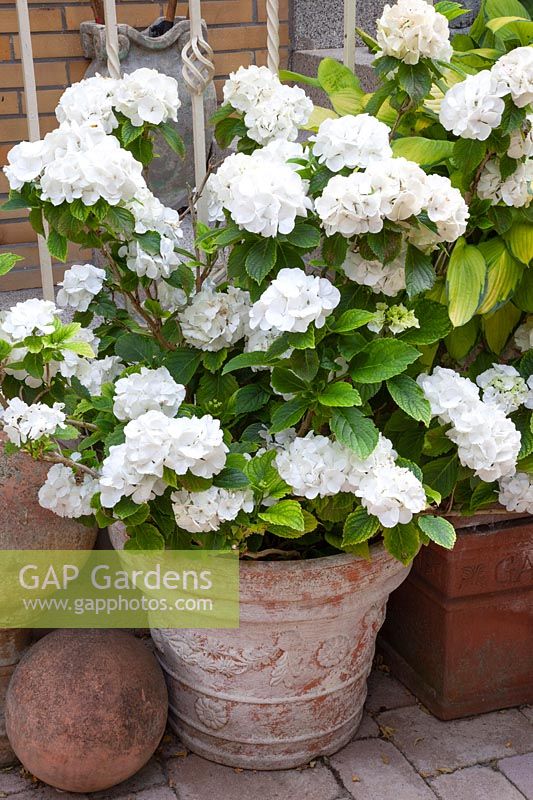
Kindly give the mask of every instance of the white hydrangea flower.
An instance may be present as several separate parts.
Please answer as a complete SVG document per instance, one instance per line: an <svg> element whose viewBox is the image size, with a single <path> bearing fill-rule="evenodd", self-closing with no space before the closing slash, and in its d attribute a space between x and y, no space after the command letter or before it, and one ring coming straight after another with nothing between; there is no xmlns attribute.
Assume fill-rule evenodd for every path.
<svg viewBox="0 0 533 800"><path fill-rule="evenodd" d="M371 471L361 479L359 486L355 494L361 498L361 504L371 514L377 517L384 528L391 528L398 524L408 524L412 519L414 514L422 511L426 508L427 502L424 487L418 479L409 469L400 467L395 464L382 465L379 469Z"/></svg>
<svg viewBox="0 0 533 800"><path fill-rule="evenodd" d="M53 302L34 298L16 303L0 320L0 338L5 338L11 343L19 342L31 335L48 335L54 331L54 319L58 311Z"/></svg>
<svg viewBox="0 0 533 800"><path fill-rule="evenodd" d="M130 152L123 149L117 139L111 135L107 135L100 129L89 126L79 127L73 124L67 128L61 128L47 135L44 140L48 155L40 181L41 197L55 205L81 199L86 206L94 205L101 197L111 205L130 201L145 184L142 172L142 164L136 160Z"/></svg>
<svg viewBox="0 0 533 800"><path fill-rule="evenodd" d="M529 158L533 156L533 113L527 114L524 126L518 130L514 131L510 134L510 143L506 154L511 158L518 159L525 157Z"/></svg>
<svg viewBox="0 0 533 800"><path fill-rule="evenodd" d="M526 322L519 326L516 331L514 337L515 345L520 351L524 353L533 348L533 316L529 316Z"/></svg>
<svg viewBox="0 0 533 800"><path fill-rule="evenodd" d="M425 206L427 195L427 176L420 166L402 157L386 159L372 163L365 173L370 179L373 190L380 198L380 211L381 215L392 221L400 221L419 214Z"/></svg>
<svg viewBox="0 0 533 800"><path fill-rule="evenodd" d="M355 455L355 453L347 448L344 449L348 456L348 465L343 491L358 494L361 481L364 477L372 473L379 473L383 468L393 466L398 453L394 449L392 442L380 433L376 447L366 459L361 459Z"/></svg>
<svg viewBox="0 0 533 800"><path fill-rule="evenodd" d="M502 180L498 158L490 159L485 165L478 182L477 193L482 200L490 200L493 206L502 201L507 206L518 208L528 206L531 202L533 195L531 184L533 180L533 159L529 159L523 163L519 163L515 171L504 180Z"/></svg>
<svg viewBox="0 0 533 800"><path fill-rule="evenodd" d="M511 512L528 513L533 515L533 476L522 472L518 472L513 476L509 476L501 479L499 483L499 503Z"/></svg>
<svg viewBox="0 0 533 800"><path fill-rule="evenodd" d="M47 149L44 141L40 140L33 142L23 141L11 148L7 155L8 164L2 168L9 183L10 188L14 190L19 190L25 183L29 183L38 179L41 174L44 167Z"/></svg>
<svg viewBox="0 0 533 800"><path fill-rule="evenodd" d="M86 311L93 298L101 291L106 275L106 271L91 264L75 264L69 269L65 271L63 281L59 283L60 288L57 295L57 302L59 306L73 308L78 311Z"/></svg>
<svg viewBox="0 0 533 800"><path fill-rule="evenodd" d="M500 125L505 105L497 86L497 82L492 72L488 70L484 70L469 76L463 81L454 85L447 91L442 100L439 115L439 119L444 128L465 139L486 140L494 129Z"/></svg>
<svg viewBox="0 0 533 800"><path fill-rule="evenodd" d="M436 366L432 374L419 374L417 380L431 406L432 415L437 416L442 424L449 424L462 409L474 406L480 402L479 391L476 385L467 378L461 376L454 370Z"/></svg>
<svg viewBox="0 0 533 800"><path fill-rule="evenodd" d="M491 482L503 476L514 474L518 455L521 445L521 436L513 423L497 405L484 402L480 399L478 387L470 380L460 376L452 370L436 367L432 375L420 375L417 380L430 404L433 417L437 415L442 424L452 423L446 434L458 447L458 454L461 464L470 468L484 481Z"/></svg>
<svg viewBox="0 0 533 800"><path fill-rule="evenodd" d="M113 414L120 420L132 420L151 410L157 410L169 417L174 417L185 398L186 391L184 386L175 382L166 367L161 367L157 369L150 369L142 367L140 373L133 373L116 381Z"/></svg>
<svg viewBox="0 0 533 800"><path fill-rule="evenodd" d="M364 113L356 116L348 115L336 119L328 118L321 123L316 135L309 138L313 143L313 154L318 157L318 161L332 171L337 172L346 167L353 168L357 167L366 168L369 164L387 157L392 157L392 150L389 143L390 128L372 116Z"/></svg>
<svg viewBox="0 0 533 800"><path fill-rule="evenodd" d="M184 290L170 285L164 280L158 281L156 286L157 294L157 298L162 308L166 311L173 313L182 308L188 303L188 297Z"/></svg>
<svg viewBox="0 0 533 800"><path fill-rule="evenodd" d="M113 111L114 95L118 82L109 77L104 77L97 75L73 84L66 89L61 97L55 112L59 123L67 123L74 122L80 124L88 123L92 125L101 125L104 131L109 134L118 126L118 122Z"/></svg>
<svg viewBox="0 0 533 800"><path fill-rule="evenodd" d="M135 218L135 232L141 234L151 231L156 231L163 237L169 239L176 245L183 236L179 212L174 209L164 205L146 186L141 186L132 201L125 205Z"/></svg>
<svg viewBox="0 0 533 800"><path fill-rule="evenodd" d="M513 423L498 406L479 401L471 408L461 410L460 414L454 416L452 428L445 434L458 446L458 454L460 462L474 471L474 473L484 481L491 482L515 473L517 460L521 445L521 436Z"/></svg>
<svg viewBox="0 0 533 800"><path fill-rule="evenodd" d="M230 73L229 77L225 83L223 89L224 103L231 105L234 109L245 113L258 104L266 97L272 94L280 81L271 70L264 66L260 67L253 65L248 67L242 66L235 72Z"/></svg>
<svg viewBox="0 0 533 800"><path fill-rule="evenodd" d="M134 126L139 127L145 122L157 125L172 120L177 121L177 112L181 104L178 95L178 84L174 78L164 74L155 69L141 68L132 73L124 75L116 85L114 103L115 109L128 118Z"/></svg>
<svg viewBox="0 0 533 800"><path fill-rule="evenodd" d="M402 248L400 255L385 265L376 260L367 261L356 251L348 250L345 261L342 268L349 279L361 285L367 286L376 294L381 293L391 297L404 290L406 286L405 277L405 248Z"/></svg>
<svg viewBox="0 0 533 800"><path fill-rule="evenodd" d="M223 88L224 102L243 113L249 137L262 145L278 139L292 140L296 139L298 128L307 122L313 110L313 104L300 87L291 87L282 84L277 76L267 68L253 65L249 67L241 67L235 72L231 73Z"/></svg>
<svg viewBox="0 0 533 800"><path fill-rule="evenodd" d="M249 138L263 145L278 139L293 141L297 138L299 128L306 124L313 110L313 104L302 89L296 86L292 87L284 85L279 82L274 91L246 111L244 116L244 120Z"/></svg>
<svg viewBox="0 0 533 800"><path fill-rule="evenodd" d="M377 32L376 37L382 52L377 55L389 55L408 64L417 64L422 57L449 62L453 52L449 39L449 27L447 19L424 0L399 0L394 6L385 5L381 18L377 22Z"/></svg>
<svg viewBox="0 0 533 800"><path fill-rule="evenodd" d="M468 207L460 191L452 185L448 177L433 174L425 177L426 195L424 206L430 220L436 224L438 241L447 242L454 242L466 232L467 222L470 216Z"/></svg>
<svg viewBox="0 0 533 800"><path fill-rule="evenodd" d="M18 446L29 441L35 441L45 436L49 436L55 433L56 429L65 425L66 417L63 411L64 403L56 403L51 407L39 402L29 405L17 397L8 401L6 408L0 410L0 419L9 441Z"/></svg>
<svg viewBox="0 0 533 800"><path fill-rule="evenodd" d="M340 443L331 441L329 438L309 432L304 438L296 438L288 442L284 448L278 450L274 463L282 479L290 485L296 495L311 499L335 495L343 490L349 466L349 460L348 451Z"/></svg>
<svg viewBox="0 0 533 800"><path fill-rule="evenodd" d="M195 492L190 492L183 490L176 491L171 496L177 526L192 533L215 531L219 529L222 523L235 519L241 510L250 513L254 507L254 498L252 490L229 490L212 486L205 491Z"/></svg>
<svg viewBox="0 0 533 800"><path fill-rule="evenodd" d="M408 470L394 464L396 454L390 441L381 435L376 450L366 459L362 460L346 447L324 436L311 432L304 438L295 438L276 450L275 465L280 475L291 487L296 495L310 499L335 495L342 491L352 493L361 498L362 505L372 514L378 517L383 526L392 527L400 522L409 522L413 515L426 508L426 498L422 483Z"/></svg>
<svg viewBox="0 0 533 800"><path fill-rule="evenodd" d="M514 103L517 107L522 108L533 103L533 47L529 46L516 48L501 56L492 68L491 72L496 83L498 94L505 95L510 93Z"/></svg>
<svg viewBox="0 0 533 800"><path fill-rule="evenodd" d="M61 464L55 464L49 471L45 482L38 492L39 505L44 508L51 511L60 517L77 518L90 515L94 512L90 504L92 498L98 490L98 481L87 474L83 477L82 481L78 482L72 468Z"/></svg>
<svg viewBox="0 0 533 800"><path fill-rule="evenodd" d="M510 414L524 404L527 408L533 408L533 375L526 382L512 365L496 364L477 376L476 383L482 390L482 396L485 403L494 404L503 410L505 414Z"/></svg>
<svg viewBox="0 0 533 800"><path fill-rule="evenodd" d="M396 335L410 328L414 327L419 328L420 324L413 310L409 310L402 304L393 305L389 307L386 303L376 303L376 318L367 324L368 329L379 334L384 329L385 329Z"/></svg>
<svg viewBox="0 0 533 800"><path fill-rule="evenodd" d="M78 374L80 367L80 361L85 361L89 362L90 359L86 356L82 356L69 350L62 350L63 360L57 363L57 367L60 374L64 377L68 379ZM91 348L93 352L93 358L95 358L98 352L100 342L91 329L87 328L82 328L75 334L75 341L87 343Z"/></svg>
<svg viewBox="0 0 533 800"><path fill-rule="evenodd" d="M105 356L104 358L91 360L84 358L78 358L75 368L68 377L75 377L89 392L93 396L99 396L101 393L102 385L106 383L112 383L117 376L123 371L124 365L120 358L116 356Z"/></svg>
<svg viewBox="0 0 533 800"><path fill-rule="evenodd" d="M251 330L247 331L243 352L264 352L268 350L281 333L275 329L264 331L259 328L255 330ZM288 348L279 358L289 358L293 352L293 348ZM256 366L250 368L255 372L268 370L268 367Z"/></svg>
<svg viewBox="0 0 533 800"><path fill-rule="evenodd" d="M325 233L329 236L335 233L339 233L348 238L361 233L378 233L383 229L382 196L367 173L361 172L345 176L338 175L331 178L321 194L315 201L315 208L322 222Z"/></svg>
<svg viewBox="0 0 533 800"><path fill-rule="evenodd" d="M214 286L205 282L201 291L194 295L189 304L177 315L183 335L187 343L193 347L206 351L217 351L233 345L245 335L247 319L250 306L250 298L249 293L238 288L230 286L223 292L217 292Z"/></svg>
<svg viewBox="0 0 533 800"><path fill-rule="evenodd" d="M168 277L180 263L180 259L174 251L174 246L171 240L161 237L161 251L159 255L154 255L147 253L137 241L130 241L119 249L119 256L125 258L126 264L131 271L136 273L139 277L146 276L152 280L157 280Z"/></svg>
<svg viewBox="0 0 533 800"><path fill-rule="evenodd" d="M135 503L143 503L165 492L166 486L162 479L165 466L179 475L183 475L188 471L199 477L210 478L219 472L224 466L228 449L224 442L220 421L210 416L172 419L159 411L152 410L127 423L124 429L125 443L110 448L109 456L103 461L100 484L102 507L111 508L123 497L131 496Z"/></svg>
<svg viewBox="0 0 533 800"><path fill-rule="evenodd" d="M283 268L250 310L249 326L253 330L258 328L263 331L305 332L312 322L318 328L323 327L327 316L334 310L340 301L340 292L328 279L306 274L302 269Z"/></svg>
<svg viewBox="0 0 533 800"><path fill-rule="evenodd" d="M274 160L284 163L289 162L289 159L299 159L308 160L307 154L301 143L279 138L272 141L266 145L254 151L252 155L255 158L264 159L271 163ZM293 163L286 164L296 171L302 168L300 164Z"/></svg>
<svg viewBox="0 0 533 800"><path fill-rule="evenodd" d="M224 220L223 208L227 210L233 220L240 228L266 237L275 236L279 233L289 233L293 230L297 216L305 217L313 204L306 194L307 186L291 166L276 159L270 160L264 157L256 157L238 153L227 158L216 173L209 178L207 184L207 195L210 221Z"/></svg>

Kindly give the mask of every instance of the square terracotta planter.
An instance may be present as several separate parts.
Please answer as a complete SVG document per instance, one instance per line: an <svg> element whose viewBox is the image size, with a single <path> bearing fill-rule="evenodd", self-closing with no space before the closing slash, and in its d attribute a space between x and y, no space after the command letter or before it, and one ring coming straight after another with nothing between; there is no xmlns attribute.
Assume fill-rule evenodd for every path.
<svg viewBox="0 0 533 800"><path fill-rule="evenodd" d="M459 536L454 550L450 551L431 545L420 552L407 579L390 597L386 620L378 641L378 647L392 671L422 702L437 717L447 720L533 702L533 522L531 516L485 514L469 520L453 518Z"/></svg>

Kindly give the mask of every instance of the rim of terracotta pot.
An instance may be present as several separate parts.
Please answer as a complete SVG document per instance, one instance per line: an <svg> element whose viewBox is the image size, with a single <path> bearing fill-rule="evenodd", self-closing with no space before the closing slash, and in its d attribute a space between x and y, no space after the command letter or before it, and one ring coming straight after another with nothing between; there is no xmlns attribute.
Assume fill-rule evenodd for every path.
<svg viewBox="0 0 533 800"><path fill-rule="evenodd" d="M176 17L173 27L163 35L155 38L149 35L150 28L165 19L164 17L157 17L151 25L141 31L133 27L126 23L120 23L117 27L119 35L125 36L131 41L136 43L149 50L162 50L172 46L186 32L190 29L190 21L184 17ZM80 28L80 33L100 30L105 31L105 25L91 21L86 21L81 23Z"/></svg>

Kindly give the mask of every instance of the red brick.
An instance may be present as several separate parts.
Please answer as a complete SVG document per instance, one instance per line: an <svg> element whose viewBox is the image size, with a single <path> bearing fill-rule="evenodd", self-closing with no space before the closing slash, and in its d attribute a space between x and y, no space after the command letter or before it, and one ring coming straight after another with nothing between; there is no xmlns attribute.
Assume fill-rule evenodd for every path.
<svg viewBox="0 0 533 800"><path fill-rule="evenodd" d="M38 106L40 114L54 113L59 100L65 89L50 89L38 90L37 94L38 96ZM23 94L22 101L23 114L26 114L25 99Z"/></svg>
<svg viewBox="0 0 533 800"><path fill-rule="evenodd" d="M30 26L32 32L53 31L58 31L62 29L62 22L60 9L44 8L40 9L32 9L30 17ZM0 9L0 30L6 33L11 32L15 33L18 32L18 23L16 11L13 7L13 9Z"/></svg>
<svg viewBox="0 0 533 800"><path fill-rule="evenodd" d="M263 25L256 25L252 26L240 26L224 28L216 28L211 30L209 38L210 43L215 51L236 51L238 50L262 48L266 46L266 27ZM288 24L282 23L280 27L280 41L282 45L288 45Z"/></svg>
<svg viewBox="0 0 533 800"><path fill-rule="evenodd" d="M0 91L0 115L11 115L19 113L19 99L18 92L10 92Z"/></svg>
<svg viewBox="0 0 533 800"><path fill-rule="evenodd" d="M289 4L288 0L280 0L279 7L279 17L281 21L287 21L289 17ZM258 20L261 22L266 22L266 0L258 0Z"/></svg>
<svg viewBox="0 0 533 800"><path fill-rule="evenodd" d="M215 73L218 77L220 75L226 76L231 72L237 69L242 65L247 66L251 64L253 55L252 51L240 51L235 53L215 53L214 61L215 65Z"/></svg>
<svg viewBox="0 0 533 800"><path fill-rule="evenodd" d="M34 62L36 81L38 87L53 86L57 86L66 87L67 81L66 62L59 61L55 62ZM0 85L1 89L23 88L23 79L21 62L16 63L6 63L0 64ZM85 60L83 63L85 69L87 63Z"/></svg>
<svg viewBox="0 0 533 800"><path fill-rule="evenodd" d="M57 57L63 57L82 56L81 40L78 32L72 32L68 33L60 32L55 33L37 33L32 36L32 45L34 58L49 58L52 53ZM20 59L20 48L18 36L14 36L15 54L16 59Z"/></svg>
<svg viewBox="0 0 533 800"><path fill-rule="evenodd" d="M27 243L36 241L36 235L28 221L6 221L0 220L0 246L9 246L13 244Z"/></svg>
<svg viewBox="0 0 533 800"><path fill-rule="evenodd" d="M11 59L11 51L10 36L6 35L0 35L0 61L7 61Z"/></svg>

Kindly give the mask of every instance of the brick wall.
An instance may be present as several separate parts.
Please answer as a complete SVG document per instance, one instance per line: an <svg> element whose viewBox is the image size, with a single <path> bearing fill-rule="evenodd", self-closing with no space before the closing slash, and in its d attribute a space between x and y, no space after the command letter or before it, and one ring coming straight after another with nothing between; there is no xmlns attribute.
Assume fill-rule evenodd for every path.
<svg viewBox="0 0 533 800"><path fill-rule="evenodd" d="M29 0L32 35L42 135L56 126L54 110L63 88L83 77L88 61L83 57L78 30L80 22L92 18L90 5L84 2L37 2ZM266 64L266 30L265 0L202 0L202 11L208 25L210 42L215 51L216 85L219 95L226 75L240 65ZM7 151L18 141L27 137L17 21L14 2L4 3L0 0L0 164L5 164ZM19 267L0 280L0 292L18 288L33 288L40 285L35 237L25 215L17 212L0 212L0 252L8 250L18 253L25 258ZM117 20L143 29L163 12L163 3L117 0ZM282 59L286 61L288 38L288 0L280 0ZM0 201L6 199L7 181L0 171ZM68 256L70 262L84 257L73 248ZM186 3L178 2L178 16L186 13ZM58 277L63 270L58 263L54 268Z"/></svg>

